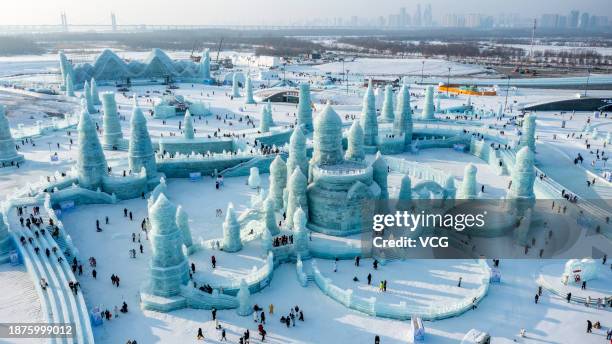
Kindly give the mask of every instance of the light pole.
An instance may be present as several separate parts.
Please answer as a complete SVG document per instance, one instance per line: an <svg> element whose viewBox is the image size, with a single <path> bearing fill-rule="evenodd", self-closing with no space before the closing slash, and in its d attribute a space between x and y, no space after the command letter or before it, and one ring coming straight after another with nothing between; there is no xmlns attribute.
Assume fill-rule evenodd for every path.
<svg viewBox="0 0 612 344"><path fill-rule="evenodd" d="M424 68L425 60L422 60L422 64L421 77L421 82L419 83L423 84L424 74Z"/></svg>
<svg viewBox="0 0 612 344"><path fill-rule="evenodd" d="M349 71L350 73L349 69L346 69L346 92L348 95L349 91Z"/></svg>
<svg viewBox="0 0 612 344"><path fill-rule="evenodd" d="M507 86L505 100L504 108L504 112L505 112L507 108L508 94L509 96L510 75L507 75Z"/></svg>
<svg viewBox="0 0 612 344"><path fill-rule="evenodd" d="M588 88L590 76L590 68L587 67L587 77L585 87L584 95L586 98L587 94Z"/></svg>
<svg viewBox="0 0 612 344"><path fill-rule="evenodd" d="M447 93L447 97L449 96L450 80L450 74L452 67L448 67L448 73L446 89Z"/></svg>

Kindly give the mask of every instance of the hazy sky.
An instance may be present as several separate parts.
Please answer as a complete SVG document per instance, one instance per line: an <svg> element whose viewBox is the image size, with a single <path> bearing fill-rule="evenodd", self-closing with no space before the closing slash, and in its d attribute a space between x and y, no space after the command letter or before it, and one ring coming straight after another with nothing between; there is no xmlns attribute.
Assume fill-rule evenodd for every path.
<svg viewBox="0 0 612 344"><path fill-rule="evenodd" d="M13 24L56 24L60 22L59 13L65 10L70 24L110 24L110 11L115 11L119 24L285 24L315 18L349 17L353 15L364 17L373 17L398 12L399 7L406 7L409 14L414 13L417 3L431 3L435 21L441 15L449 12L495 14L503 12L510 13L519 13L525 17L538 16L543 13L568 13L572 8L601 15L612 16L612 0L433 0L427 1L405 0L102 0L0 0L0 25Z"/></svg>

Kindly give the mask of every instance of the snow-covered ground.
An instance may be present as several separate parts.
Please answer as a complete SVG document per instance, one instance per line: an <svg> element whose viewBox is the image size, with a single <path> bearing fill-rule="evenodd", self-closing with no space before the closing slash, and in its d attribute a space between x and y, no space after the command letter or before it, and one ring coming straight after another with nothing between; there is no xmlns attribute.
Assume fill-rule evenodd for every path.
<svg viewBox="0 0 612 344"><path fill-rule="evenodd" d="M138 289L146 279L150 247L146 238L140 231L140 223L146 215L146 200L134 199L111 205L81 206L63 213L61 219L83 258L94 256L98 262L98 277L95 281L88 266L80 280L87 305L91 307L98 305L111 309L125 300L129 304L130 312L93 329L97 343L123 343L133 337L140 343L194 343L197 329L202 327L208 342L218 342L219 334L215 329L209 311L187 309L166 314L140 310ZM538 277L543 270L553 279L559 279L561 261L501 260L502 283L491 285L489 293L476 309L455 318L425 323L427 343L459 343L466 332L473 328L490 332L494 343L604 343L606 329L612 327L610 309L600 310L571 303L545 292L539 304L534 303ZM372 343L375 335L380 335L383 343L412 343L410 322L375 318L350 310L325 295L312 282L305 288L298 284L293 264L285 264L276 269L270 286L251 296L253 301L263 307L274 304L275 314L268 317L266 343ZM394 303L402 301L417 304L443 304L461 297L478 285L473 261L413 260L391 262L374 271L369 260L364 259L359 269L349 261L341 261L335 274L330 261L319 260L318 265L324 275L343 288L353 288L360 297L375 297ZM612 118L594 118L592 113L562 114L538 112L538 140L537 165L549 176L583 198L610 200L612 188L602 177L606 167L590 163L598 150L605 150L602 139L612 127ZM195 182L184 179L168 179L168 197L188 212L194 240L207 240L221 237L223 217L215 216L215 208L224 210L231 201L239 212L246 208L254 191L245 186L246 177L225 178L225 186L220 190L215 189L213 180L208 178ZM36 145L26 144L20 150L28 162L19 167L0 168L0 199L4 200L17 187L22 188L58 171L66 171L75 164L77 138L73 129L70 135L64 130L33 139ZM207 135L220 128L224 133L248 127L237 118L248 115L258 124L262 105L243 105L243 98L231 99L229 87L182 84L175 93L212 104L214 116L193 119L198 136ZM448 149L425 149L416 154L402 154L397 157L418 162L446 172L461 180L467 163L477 166L477 182L485 186L484 197L499 198L505 195L509 176L499 176L483 161L471 155ZM2 265L0 269L0 321L41 321L39 301L25 268ZM257 242L252 242L235 255L205 249L189 257L196 265L196 280L222 282L236 280L263 264L265 258ZM348 94L342 87L313 88L313 98L318 111L329 98L347 126L360 113L362 88L351 83ZM12 127L51 121L42 113L50 107L43 101L0 92L0 102L9 104L8 117ZM349 70L368 74L420 73L420 60L368 60L357 60ZM508 102L515 114L518 104L571 96L581 90L542 90L520 89L509 94ZM128 137L133 93L140 95L139 102L147 110L152 107L145 97L147 91L163 90L163 86L138 86L125 96L117 93L124 135ZM256 338L256 326L251 317L241 317L231 310L218 312L221 323L227 330L229 342L235 342L247 327ZM179 117L163 121L147 116L149 129L153 138L179 133ZM289 125L295 121L296 106L292 104L272 104L276 124ZM295 304L303 309L306 321L288 329L278 321ZM471 97L477 108L496 110L505 101L505 94L493 97ZM110 166L116 171L127 169L126 152L104 151ZM591 140L588 150L583 139L578 138L589 117L592 127L597 127L602 138ZM515 135L513 127L493 118L475 122ZM336 72L341 66L329 64L315 67L291 66L296 71ZM427 60L424 73L447 72L445 61ZM132 242L132 233L140 233L144 253L132 260L127 252L133 248L139 251L139 242ZM422 108L423 87L413 86L412 104ZM602 322L604 329L585 334L586 319ZM453 72L467 74L478 72L480 67L460 65L452 68ZM465 104L467 97L441 100L442 108ZM393 191L398 187L401 175L392 173L388 184ZM382 279L388 280L388 292L379 292L375 286ZM122 278L119 289L111 284L109 276L114 273ZM597 292L611 294L610 286L594 284ZM586 157L583 165L573 165L573 158L579 153ZM210 257L214 253L219 265L214 271L210 265ZM60 103L55 109L70 111L73 105ZM365 281L368 273L372 273L374 286L368 287ZM133 222L123 216L124 207L133 213ZM586 179L598 178L594 187L587 187ZM60 162L51 162L48 156L57 152ZM103 232L95 231L96 218L102 223ZM521 327L527 330L527 338L517 337ZM609 91L592 91L593 95L612 95ZM267 188L267 174L262 174L263 187ZM93 119L102 127L101 118L96 114ZM458 277L463 277L462 288L457 287ZM561 128L561 120L566 120L566 128ZM112 89L100 86L100 91ZM108 215L109 225L103 223Z"/></svg>

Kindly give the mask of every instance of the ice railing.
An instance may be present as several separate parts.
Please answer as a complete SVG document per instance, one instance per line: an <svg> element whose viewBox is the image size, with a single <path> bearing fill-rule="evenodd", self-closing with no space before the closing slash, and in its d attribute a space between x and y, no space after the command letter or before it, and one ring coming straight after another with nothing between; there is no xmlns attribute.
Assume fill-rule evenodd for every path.
<svg viewBox="0 0 612 344"><path fill-rule="evenodd" d="M249 157L266 156L261 149L254 149L251 151L239 149L235 153L233 152L224 150L220 153L212 153L209 151L202 153L193 152L189 154L180 153L170 154L169 152L163 153L159 152L155 154L156 162L173 161L210 161L225 160L237 158L245 158ZM273 150L275 150L276 146L273 146Z"/></svg>
<svg viewBox="0 0 612 344"><path fill-rule="evenodd" d="M408 174L411 178L415 178L421 180L431 180L441 185L445 185L446 182L451 175L443 171L431 167L427 165L394 157L386 156L382 156L391 170L404 174Z"/></svg>
<svg viewBox="0 0 612 344"><path fill-rule="evenodd" d="M333 284L331 279L323 276L317 266L315 261L312 262L312 268L315 284L328 296L347 307L370 315L403 320L416 316L420 317L425 320L431 320L447 318L459 315L470 309L477 303L485 297L488 291L491 274L491 270L485 259L480 259L478 264L482 272L481 283L480 287L468 293L468 295L459 301L451 304L427 307L417 307L411 306L402 301L397 304L393 304L378 302L375 297L368 298L360 297L354 294L352 289L343 289Z"/></svg>
<svg viewBox="0 0 612 344"><path fill-rule="evenodd" d="M240 289L241 280L244 279L246 283L250 286L258 284L263 281L268 280L271 276L273 272L274 268L274 254L270 251L267 256L265 263L258 269L254 265L250 273L243 277L235 278L230 282L224 285L213 285L213 288L232 289Z"/></svg>
<svg viewBox="0 0 612 344"><path fill-rule="evenodd" d="M50 123L44 123L40 120L36 121L36 125L26 126L19 124L16 129L11 129L12 136L15 140L19 140L27 138L36 136L43 135L50 132L55 131L67 129L76 126L78 123L78 116L70 114L65 114L65 119L59 119L53 116Z"/></svg>
<svg viewBox="0 0 612 344"><path fill-rule="evenodd" d="M46 176L39 176L39 180L34 182L29 182L24 186L15 188L11 191L7 191L7 197L19 198L24 197L32 197L39 193L42 190L62 183L70 180L76 178L76 172L74 169L70 169L62 175L59 171L55 171L54 175L49 176L49 179L47 180Z"/></svg>
<svg viewBox="0 0 612 344"><path fill-rule="evenodd" d="M370 167L360 168L340 168L326 169L316 165L315 164L314 169L318 174L323 175L340 176L347 175L345 176L354 175L360 175L365 174L369 171Z"/></svg>

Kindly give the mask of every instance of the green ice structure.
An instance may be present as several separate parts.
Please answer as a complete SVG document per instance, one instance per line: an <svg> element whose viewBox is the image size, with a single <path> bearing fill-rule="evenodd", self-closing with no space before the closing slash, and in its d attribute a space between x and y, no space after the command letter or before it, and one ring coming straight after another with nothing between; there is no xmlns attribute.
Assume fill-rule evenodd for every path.
<svg viewBox="0 0 612 344"><path fill-rule="evenodd" d="M210 70L210 54L208 48L203 54L203 55L200 62L200 75L203 80L206 81L211 79Z"/></svg>
<svg viewBox="0 0 612 344"><path fill-rule="evenodd" d="M463 181L462 181L457 195L459 199L476 199L478 195L476 176L477 170L476 166L472 164L468 164L465 168L464 173Z"/></svg>
<svg viewBox="0 0 612 344"><path fill-rule="evenodd" d="M384 100L381 116L381 123L393 123L395 117L393 100L394 102L394 94L393 89L391 85L387 85L385 89Z"/></svg>
<svg viewBox="0 0 612 344"><path fill-rule="evenodd" d="M536 133L536 116L532 114L524 115L522 129L522 136L520 142L521 147L527 146L532 152L536 152L536 141L535 137Z"/></svg>
<svg viewBox="0 0 612 344"><path fill-rule="evenodd" d="M9 123L6 114L5 106L0 103L0 166L6 166L21 163L25 160L22 154L18 154L15 143L12 136Z"/></svg>
<svg viewBox="0 0 612 344"><path fill-rule="evenodd" d="M65 81L65 95L69 97L74 97L75 95L74 91L74 87L73 83L72 78L70 75L67 75Z"/></svg>
<svg viewBox="0 0 612 344"><path fill-rule="evenodd" d="M535 200L534 187L534 183L536 178L534 164L535 166L535 159L533 151L529 147L525 146L518 151L516 155L516 160L511 175L512 184L508 193L507 198L511 199L526 200Z"/></svg>
<svg viewBox="0 0 612 344"><path fill-rule="evenodd" d="M113 92L104 92L102 95L103 119L103 136L102 141L104 149L118 149L125 144L116 104L115 95Z"/></svg>
<svg viewBox="0 0 612 344"><path fill-rule="evenodd" d="M88 113L92 114L97 112L97 110L94 105L94 102L92 97L90 85L88 81L85 81L83 89L83 98L85 101L85 105Z"/></svg>
<svg viewBox="0 0 612 344"><path fill-rule="evenodd" d="M266 133L270 131L270 127L274 125L272 117L272 113L271 109L270 104L269 104L262 106L261 113L261 118L260 122L259 131L263 133Z"/></svg>
<svg viewBox="0 0 612 344"><path fill-rule="evenodd" d="M376 100L373 89L372 85L372 81L370 80L368 87L364 96L363 101L362 111L360 119L360 124L364 132L364 146L376 146L378 142L378 126L376 108Z"/></svg>
<svg viewBox="0 0 612 344"><path fill-rule="evenodd" d="M404 141L405 147L409 147L412 143L413 125L412 112L410 100L410 90L408 85L403 85L399 93L398 100L397 108L397 112L394 123L394 130L401 135L402 133L404 136Z"/></svg>
<svg viewBox="0 0 612 344"><path fill-rule="evenodd" d="M96 128L87 110L83 109L81 113L77 129L78 133L78 154L76 166L79 184L81 187L92 190L102 187L104 179L108 174L108 166L100 143L96 132Z"/></svg>
<svg viewBox="0 0 612 344"><path fill-rule="evenodd" d="M12 249L13 251L13 246L11 238L9 233L7 224L5 222L4 217L2 213L0 213L0 265L9 261L9 256Z"/></svg>
<svg viewBox="0 0 612 344"><path fill-rule="evenodd" d="M268 232L272 236L278 235L280 231L277 225L276 218L276 214L275 203L273 199L269 196L264 202L264 231Z"/></svg>
<svg viewBox="0 0 612 344"><path fill-rule="evenodd" d="M363 144L364 136L363 131L358 121L354 121L349 130L347 140L348 144L347 146L347 150L345 154L345 160L364 161L365 155Z"/></svg>
<svg viewBox="0 0 612 344"><path fill-rule="evenodd" d="M286 205L287 225L288 228L292 228L294 224L293 222L296 210L301 209L307 212L308 210L307 185L308 187L307 179L300 169L295 169L290 176L287 187L288 191L287 206Z"/></svg>
<svg viewBox="0 0 612 344"><path fill-rule="evenodd" d="M184 137L186 139L194 139L195 134L194 131L193 120L191 114L189 110L186 110L184 117L183 123Z"/></svg>
<svg viewBox="0 0 612 344"><path fill-rule="evenodd" d="M234 72L232 79L232 93L233 97L240 97L240 87L238 77L239 74L236 72Z"/></svg>
<svg viewBox="0 0 612 344"><path fill-rule="evenodd" d="M426 120L433 120L434 118L434 87L432 86L427 86L425 96L424 104L421 116L421 119Z"/></svg>
<svg viewBox="0 0 612 344"><path fill-rule="evenodd" d="M227 208L225 220L223 224L223 242L222 246L224 251L229 252L236 252L242 250L242 244L240 236L240 226L232 203L230 203Z"/></svg>
<svg viewBox="0 0 612 344"><path fill-rule="evenodd" d="M308 173L308 162L306 146L306 138L302 130L303 127L297 126L293 130L290 138L289 145L289 155L287 161L287 175L291 176L295 168L299 168L306 177Z"/></svg>
<svg viewBox="0 0 612 344"><path fill-rule="evenodd" d="M253 97L253 88L252 81L249 75L248 74L246 78L245 85L246 91L245 104L255 104L255 101Z"/></svg>
<svg viewBox="0 0 612 344"><path fill-rule="evenodd" d="M269 198L272 199L275 209L279 210L283 209L283 192L287 184L287 168L286 164L279 154L273 161L270 166L269 187Z"/></svg>
<svg viewBox="0 0 612 344"><path fill-rule="evenodd" d="M94 78L92 78L90 82L90 90L92 101L94 105L101 105L101 101L100 99L98 90L96 82Z"/></svg>
<svg viewBox="0 0 612 344"><path fill-rule="evenodd" d="M312 132L313 128L312 109L312 104L310 94L310 87L308 83L301 83L299 93L299 100L297 118L297 126L300 127L301 126L307 133Z"/></svg>
<svg viewBox="0 0 612 344"><path fill-rule="evenodd" d="M309 231L307 227L307 217L305 212L300 208L298 208L293 215L292 221L294 225L294 252L296 256L302 259L310 257L309 248Z"/></svg>
<svg viewBox="0 0 612 344"><path fill-rule="evenodd" d="M189 219L188 215L180 205L177 207L176 218L176 223L181 232L182 238L182 242L186 249L189 254L193 252L195 247L193 243L191 232L189 224Z"/></svg>
<svg viewBox="0 0 612 344"><path fill-rule="evenodd" d="M147 126L147 122L142 111L135 100L135 102L130 124L131 124L131 135L129 144L128 155L129 166L132 171L139 171L144 168L146 172L146 176L150 183L157 184L151 180L157 177L157 167L153 147Z"/></svg>

